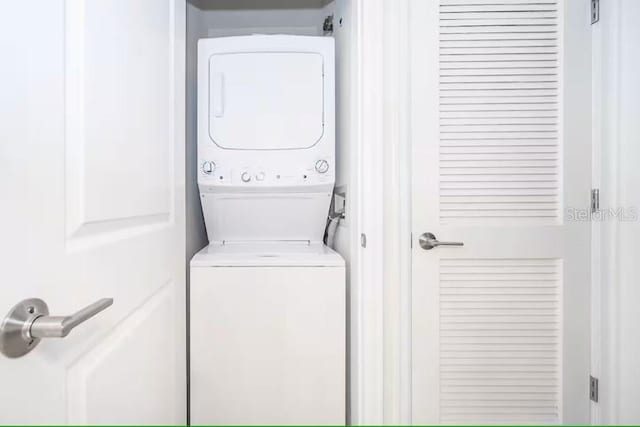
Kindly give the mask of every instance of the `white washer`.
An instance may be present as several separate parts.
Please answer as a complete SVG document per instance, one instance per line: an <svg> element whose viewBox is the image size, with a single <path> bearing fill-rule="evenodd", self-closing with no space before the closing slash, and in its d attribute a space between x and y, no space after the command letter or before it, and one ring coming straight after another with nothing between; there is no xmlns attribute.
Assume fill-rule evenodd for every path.
<svg viewBox="0 0 640 427"><path fill-rule="evenodd" d="M345 266L341 257L321 243L335 180L334 55L333 38L261 35L200 40L198 46L198 181L209 244L191 260L190 300L191 422L197 424L345 424L346 307Z"/></svg>
<svg viewBox="0 0 640 427"><path fill-rule="evenodd" d="M344 260L337 254L322 244L241 244L211 245L193 258L191 265L191 424L303 424L332 425L345 423L345 309Z"/></svg>

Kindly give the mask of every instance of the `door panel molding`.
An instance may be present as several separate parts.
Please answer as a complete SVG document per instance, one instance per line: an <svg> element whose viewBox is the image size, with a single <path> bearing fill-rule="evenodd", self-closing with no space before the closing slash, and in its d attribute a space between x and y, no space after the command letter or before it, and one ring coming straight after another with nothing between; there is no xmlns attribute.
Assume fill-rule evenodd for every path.
<svg viewBox="0 0 640 427"><path fill-rule="evenodd" d="M175 382L172 368L175 363L173 357L162 356L173 346L180 345L176 340L166 342L167 332L178 326L172 320L175 309L173 300L175 292L175 282L169 281L105 334L99 343L73 361L67 371L67 422L71 424L148 423L154 418L158 424L175 417L178 402L175 402L175 394L170 390L156 390L155 379L167 375ZM149 413L147 409L159 407L145 402L146 398L157 399L157 392L167 393L163 407L164 413ZM96 401L105 398L112 403L120 402L119 408L112 406L107 413L95 414ZM139 349L134 359L130 358L130 349L133 345ZM100 375L100 370L107 370L108 376ZM153 382L140 382L151 377ZM139 371L145 371L146 376L138 375ZM125 354L119 354L120 349L124 349ZM175 331L170 336L175 337ZM103 393L109 393L107 398Z"/></svg>
<svg viewBox="0 0 640 427"><path fill-rule="evenodd" d="M175 104L176 95L175 56L175 0L166 0L166 9L163 15L145 13L145 6L154 7L157 1L147 0L148 5L140 4L135 8L128 7L127 2L102 3L79 0L66 0L65 5L65 98L66 244L70 251L112 242L172 226L175 214L174 164ZM166 33L170 39L149 39L146 32L136 33L131 22L156 29L159 34ZM98 103L107 114L87 117L87 107ZM108 32L95 27L96 20L114 29ZM102 40L101 34L112 32L122 36ZM129 154L125 159L117 155L124 150ZM154 53L145 58L145 48ZM165 175L165 180L159 180L157 175ZM88 62L93 68L87 72ZM152 124L162 123L161 128Z"/></svg>

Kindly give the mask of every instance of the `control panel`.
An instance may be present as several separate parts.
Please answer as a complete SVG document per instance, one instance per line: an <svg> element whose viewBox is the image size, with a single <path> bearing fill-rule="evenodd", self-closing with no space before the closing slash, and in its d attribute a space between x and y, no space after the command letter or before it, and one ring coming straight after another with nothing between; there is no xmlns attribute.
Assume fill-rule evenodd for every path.
<svg viewBox="0 0 640 427"><path fill-rule="evenodd" d="M224 165L212 160L201 161L200 168L200 181L208 185L221 186L281 186L313 184L332 182L334 178L330 162L325 159L319 159L306 167L282 167L277 169L259 166L252 166L225 168Z"/></svg>

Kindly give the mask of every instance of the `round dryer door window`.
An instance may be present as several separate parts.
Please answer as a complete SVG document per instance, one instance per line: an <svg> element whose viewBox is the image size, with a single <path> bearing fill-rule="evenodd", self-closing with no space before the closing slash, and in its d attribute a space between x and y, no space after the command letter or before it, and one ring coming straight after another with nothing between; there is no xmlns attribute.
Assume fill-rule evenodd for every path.
<svg viewBox="0 0 640 427"><path fill-rule="evenodd" d="M279 52L245 52L212 55L209 60L209 133L213 142L223 149L250 150L277 150L310 148L322 139L324 130L323 81L323 56L317 53Z"/></svg>

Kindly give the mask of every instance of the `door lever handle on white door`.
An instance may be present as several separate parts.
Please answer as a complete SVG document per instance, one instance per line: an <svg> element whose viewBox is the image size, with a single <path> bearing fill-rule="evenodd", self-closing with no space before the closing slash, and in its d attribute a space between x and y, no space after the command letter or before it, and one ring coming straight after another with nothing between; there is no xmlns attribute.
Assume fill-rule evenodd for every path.
<svg viewBox="0 0 640 427"><path fill-rule="evenodd" d="M439 241L434 234L427 232L422 234L419 238L419 244L422 249L426 250L430 250L436 247L443 246L458 246L456 247L464 246L464 242L455 242Z"/></svg>
<svg viewBox="0 0 640 427"><path fill-rule="evenodd" d="M0 325L0 352L9 358L21 357L36 347L41 338L66 337L72 329L107 308L113 304L113 298L103 298L71 315L67 316L49 316L48 306L43 300L36 298L31 298L22 301L11 309Z"/></svg>
<svg viewBox="0 0 640 427"><path fill-rule="evenodd" d="M61 338L67 336L72 329L107 308L113 304L113 298L103 298L88 306L69 316L42 316L35 319L32 323L29 332L32 338L44 338L57 337Z"/></svg>

